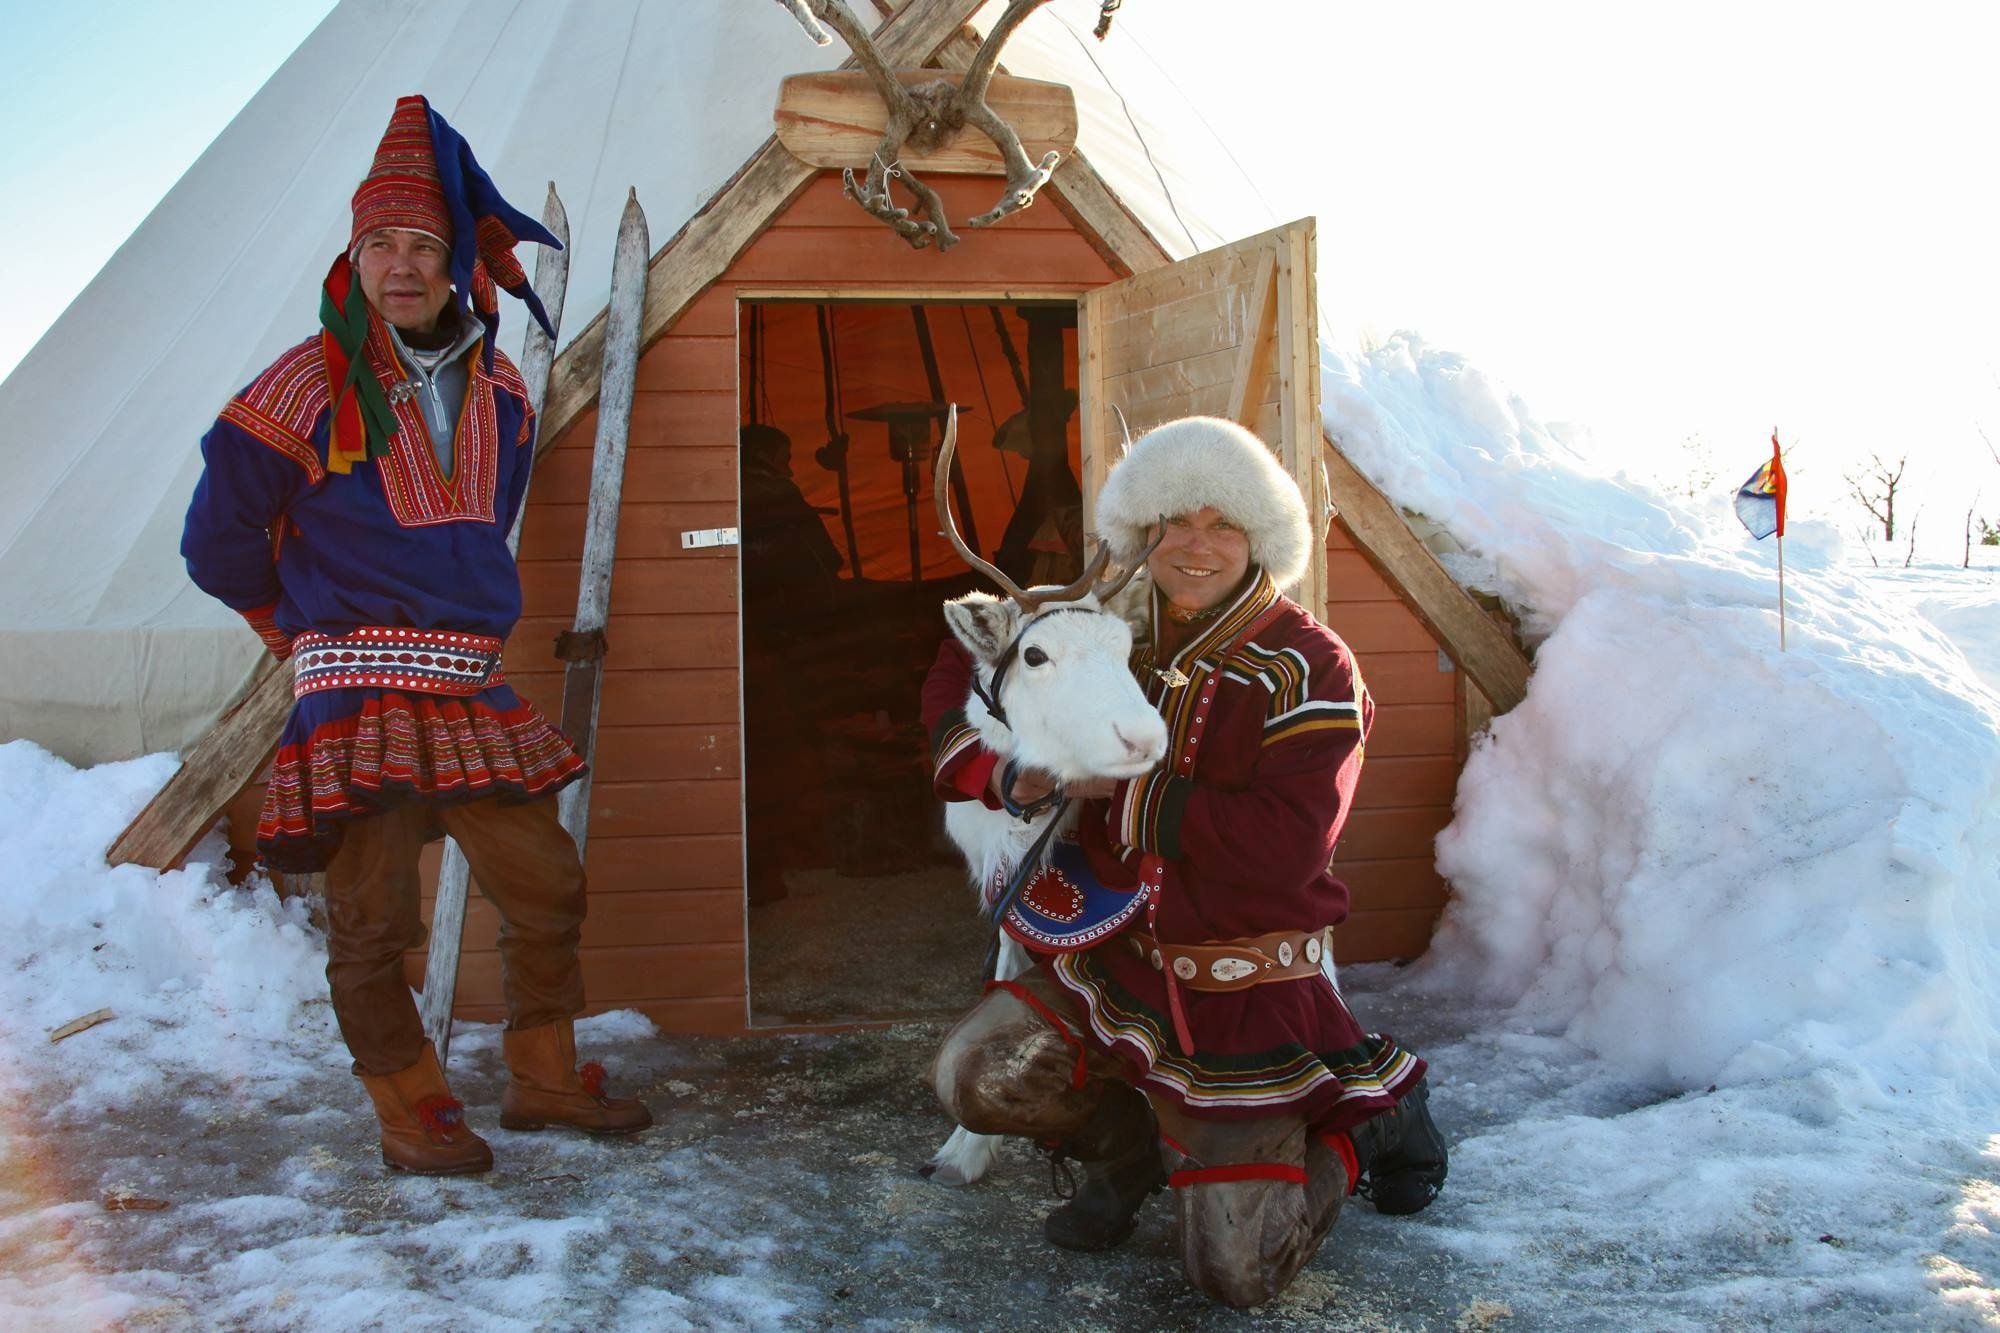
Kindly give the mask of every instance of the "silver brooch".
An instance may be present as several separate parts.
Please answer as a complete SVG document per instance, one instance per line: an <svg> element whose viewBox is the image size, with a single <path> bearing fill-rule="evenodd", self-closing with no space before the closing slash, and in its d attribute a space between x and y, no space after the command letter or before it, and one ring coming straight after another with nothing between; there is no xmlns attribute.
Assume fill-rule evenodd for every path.
<svg viewBox="0 0 2000 1333"><path fill-rule="evenodd" d="M417 389L411 381L402 379L388 389L387 398L391 404L399 406L412 400L417 396Z"/></svg>
<svg viewBox="0 0 2000 1333"><path fill-rule="evenodd" d="M1153 674L1161 680L1167 687L1176 689L1184 687L1189 684L1191 678L1175 668L1154 669Z"/></svg>

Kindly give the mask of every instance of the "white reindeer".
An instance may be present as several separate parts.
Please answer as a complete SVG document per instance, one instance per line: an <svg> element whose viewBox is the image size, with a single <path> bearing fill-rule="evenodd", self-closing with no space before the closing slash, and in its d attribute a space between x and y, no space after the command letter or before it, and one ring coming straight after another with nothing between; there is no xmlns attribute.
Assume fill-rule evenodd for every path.
<svg viewBox="0 0 2000 1333"><path fill-rule="evenodd" d="M1144 555L1113 581L1103 581L1110 550L1102 546L1080 579L1067 587L1023 589L965 545L951 513L946 489L955 443L955 409L951 411L935 473L935 501L947 535L961 556L1005 590L1005 597L976 592L944 604L947 625L974 658L975 675L964 712L986 748L1021 769L1039 769L1064 782L1137 777L1155 768L1168 742L1164 722L1129 671L1132 632L1124 619L1106 607L1144 561ZM950 802L945 811L946 830L967 860L968 872L982 904L1021 871L1023 860L1048 843L1044 836L1052 820L1073 827L1076 803L1059 800L1024 818L973 801ZM969 1184L983 1177L997 1156L999 1138L957 1128L924 1170L939 1183ZM1031 966L1024 949L1003 931L994 977L1009 980Z"/></svg>

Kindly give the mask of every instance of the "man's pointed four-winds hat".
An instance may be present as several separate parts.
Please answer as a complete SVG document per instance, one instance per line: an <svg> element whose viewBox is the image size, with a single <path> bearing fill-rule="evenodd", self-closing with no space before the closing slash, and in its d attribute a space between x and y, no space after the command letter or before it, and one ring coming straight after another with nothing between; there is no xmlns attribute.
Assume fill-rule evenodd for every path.
<svg viewBox="0 0 2000 1333"><path fill-rule="evenodd" d="M321 306L322 348L335 404L328 470L346 474L354 463L385 454L398 423L362 352L369 328L369 313L352 262L364 237L380 229L403 229L426 233L447 247L453 306L462 316L475 315L486 328L483 355L490 370L499 322L496 286L521 300L551 338L555 331L512 250L522 240L562 248L556 237L503 199L465 140L421 95L399 98L369 170L352 197L352 229L347 249L335 260L323 287Z"/></svg>

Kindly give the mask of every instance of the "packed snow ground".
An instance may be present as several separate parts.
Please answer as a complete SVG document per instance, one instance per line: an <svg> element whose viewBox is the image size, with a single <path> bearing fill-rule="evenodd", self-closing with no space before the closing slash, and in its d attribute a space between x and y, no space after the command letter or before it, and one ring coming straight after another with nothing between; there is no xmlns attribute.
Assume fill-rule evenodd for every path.
<svg viewBox="0 0 2000 1333"><path fill-rule="evenodd" d="M1826 525L1797 525L1786 540L1787 649L1780 652L1775 543L1750 541L1719 494L1697 512L1588 465L1583 448L1463 362L1402 338L1324 367L1329 424L1357 462L1398 502L1443 522L1463 546L1454 572L1507 598L1537 654L1528 700L1497 722L1466 768L1439 860L1457 890L1430 954L1415 967L1349 969L1349 995L1364 1020L1412 1041L1434 1062L1434 1104L1455 1148L1446 1195L1412 1220L1353 1210L1286 1300L1248 1319L1205 1307L1175 1273L1163 1206L1116 1256L1053 1255L1035 1233L1043 1180L1024 1152L989 1185L954 1193L911 1176L943 1129L920 1078L936 1028L747 1042L658 1040L630 1014L589 1020L585 1039L654 1104L661 1125L632 1144L495 1134L502 1170L483 1182L385 1179L324 998L321 944L302 905L224 883L216 844L170 875L103 865L101 849L173 768L165 755L78 772L26 741L0 747L0 1047L10 1095L0 1202L0 1313L56 1326L488 1327L1257 1327L1978 1327L2000 1323L2000 799L2000 568L1874 568ZM500 1078L493 1028L461 1036L452 1063L476 1122L490 1126ZM52 1045L48 1032L102 1006L117 1018ZM160 1212L106 1210L124 1197L168 1201Z"/></svg>

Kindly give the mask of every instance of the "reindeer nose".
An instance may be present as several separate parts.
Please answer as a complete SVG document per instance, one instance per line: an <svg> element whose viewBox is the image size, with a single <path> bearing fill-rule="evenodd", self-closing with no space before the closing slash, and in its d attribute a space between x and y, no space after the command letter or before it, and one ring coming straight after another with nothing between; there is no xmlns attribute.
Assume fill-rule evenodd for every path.
<svg viewBox="0 0 2000 1333"><path fill-rule="evenodd" d="M1114 734L1124 747L1128 755L1133 758L1142 758L1147 756L1150 747L1130 739L1114 724Z"/></svg>

